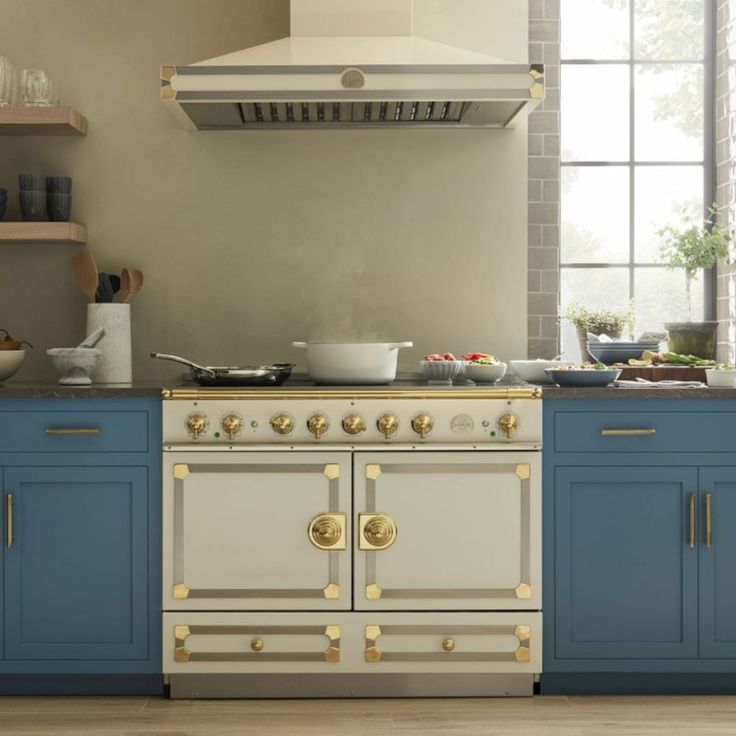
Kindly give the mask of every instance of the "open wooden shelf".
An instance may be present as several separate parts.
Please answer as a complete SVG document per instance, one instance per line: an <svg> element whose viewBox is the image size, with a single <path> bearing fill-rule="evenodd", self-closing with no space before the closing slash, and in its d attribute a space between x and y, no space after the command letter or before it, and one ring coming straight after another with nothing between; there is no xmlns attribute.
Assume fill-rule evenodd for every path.
<svg viewBox="0 0 736 736"><path fill-rule="evenodd" d="M71 244L85 244L87 240L86 225L70 222L0 222L0 243L48 243Z"/></svg>
<svg viewBox="0 0 736 736"><path fill-rule="evenodd" d="M52 136L72 135L81 136L86 135L87 129L87 119L71 108L67 107L12 107L8 108L0 108L0 135L15 135L22 136L45 135Z"/></svg>

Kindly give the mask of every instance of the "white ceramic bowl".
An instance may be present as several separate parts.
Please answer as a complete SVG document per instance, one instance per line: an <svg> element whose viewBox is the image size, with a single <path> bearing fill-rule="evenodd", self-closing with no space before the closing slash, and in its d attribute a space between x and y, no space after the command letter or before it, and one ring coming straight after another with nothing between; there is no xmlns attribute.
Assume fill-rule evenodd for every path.
<svg viewBox="0 0 736 736"><path fill-rule="evenodd" d="M526 382L534 384L550 384L552 382L545 372L546 369L557 368L574 365L576 363L569 361L556 361L550 360L539 359L535 360L513 360L509 363L515 375Z"/></svg>
<svg viewBox="0 0 736 736"><path fill-rule="evenodd" d="M420 361L420 365L425 376L430 383L437 383L448 384L462 373L463 369L467 364L463 361Z"/></svg>
<svg viewBox="0 0 736 736"><path fill-rule="evenodd" d="M0 353L0 382L4 381L15 375L24 361L26 356L25 350L2 350Z"/></svg>
<svg viewBox="0 0 736 736"><path fill-rule="evenodd" d="M472 363L470 362L465 364L465 376L474 382L479 383L495 383L502 379L506 372L508 366L504 363L500 363L495 365Z"/></svg>
<svg viewBox="0 0 736 736"><path fill-rule="evenodd" d="M91 375L96 367L97 361L103 351L93 348L76 348L54 348L46 351L52 358L53 363L60 375L59 384L64 385L91 385Z"/></svg>
<svg viewBox="0 0 736 736"><path fill-rule="evenodd" d="M732 388L736 387L736 369L719 370L715 369L705 369L707 385L713 387L727 387Z"/></svg>

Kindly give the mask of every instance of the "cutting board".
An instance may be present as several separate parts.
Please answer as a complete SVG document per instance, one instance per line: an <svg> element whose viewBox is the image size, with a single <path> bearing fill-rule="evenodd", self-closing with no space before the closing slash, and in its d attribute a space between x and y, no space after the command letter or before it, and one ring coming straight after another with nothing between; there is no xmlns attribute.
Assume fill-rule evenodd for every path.
<svg viewBox="0 0 736 736"><path fill-rule="evenodd" d="M653 366L637 367L629 366L622 369L620 380L634 380L638 378L642 378L651 381L675 380L680 381L697 381L706 382L705 368L699 367L677 366Z"/></svg>

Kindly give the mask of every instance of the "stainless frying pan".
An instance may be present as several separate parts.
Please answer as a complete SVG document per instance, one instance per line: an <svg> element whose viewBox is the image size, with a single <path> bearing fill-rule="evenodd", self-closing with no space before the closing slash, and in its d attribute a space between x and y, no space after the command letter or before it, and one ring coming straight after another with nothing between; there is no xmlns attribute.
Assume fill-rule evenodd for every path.
<svg viewBox="0 0 736 736"><path fill-rule="evenodd" d="M149 357L181 363L190 369L193 380L198 384L204 386L255 386L282 385L289 377L295 364L287 363L281 363L264 366L218 367L202 366L185 358L167 354L151 353Z"/></svg>

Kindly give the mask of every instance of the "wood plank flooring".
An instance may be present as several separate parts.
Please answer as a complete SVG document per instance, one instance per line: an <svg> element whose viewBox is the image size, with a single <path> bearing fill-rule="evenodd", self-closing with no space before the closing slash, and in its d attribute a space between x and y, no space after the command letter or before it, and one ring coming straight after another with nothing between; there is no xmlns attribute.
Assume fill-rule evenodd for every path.
<svg viewBox="0 0 736 736"><path fill-rule="evenodd" d="M73 736L94 734L98 736L367 736L417 736L421 734L457 736L665 736L734 736L736 732L736 697L640 697L557 696L528 699L466 699L247 701L177 701L138 697L84 697L76 698L0 697L0 735L5 736Z"/></svg>

